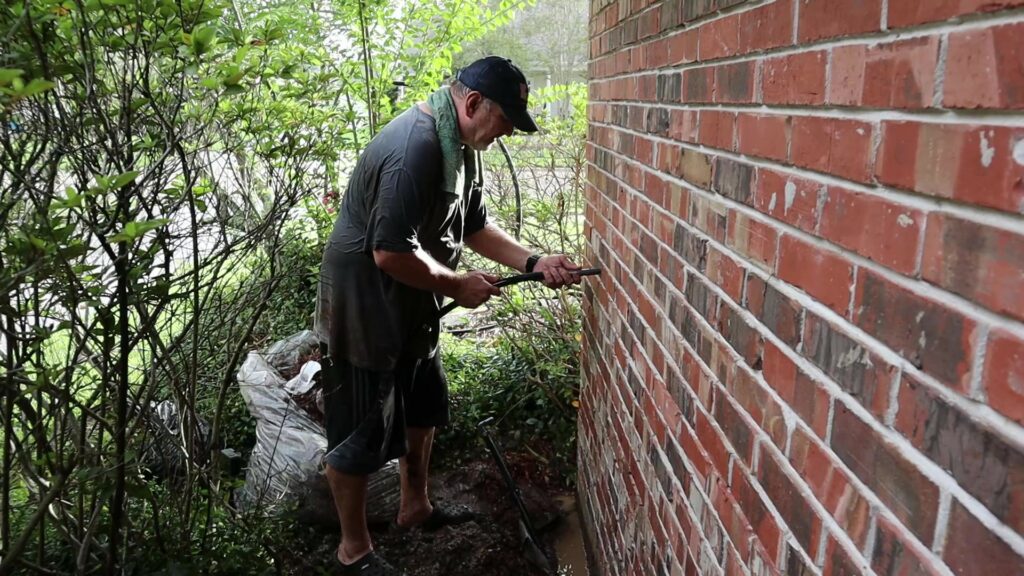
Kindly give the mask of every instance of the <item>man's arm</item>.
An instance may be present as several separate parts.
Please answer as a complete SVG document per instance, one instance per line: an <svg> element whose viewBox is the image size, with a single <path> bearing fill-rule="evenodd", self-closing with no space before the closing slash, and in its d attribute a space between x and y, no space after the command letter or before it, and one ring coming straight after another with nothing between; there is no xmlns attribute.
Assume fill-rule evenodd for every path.
<svg viewBox="0 0 1024 576"><path fill-rule="evenodd" d="M452 298L461 306L468 308L474 308L482 304L492 296L500 295L500 290L492 285L499 279L492 275L477 271L471 272L463 275L457 274L438 262L421 248L411 252L394 252L382 250L374 250L373 255L375 263L380 269L402 283L423 290L442 294Z"/></svg>
<svg viewBox="0 0 1024 576"><path fill-rule="evenodd" d="M488 222L485 226L465 239L467 245L475 252L493 261L522 272L526 272L526 262L532 252L494 224ZM536 264L533 271L544 273L544 282L547 286L555 288L570 284L580 283L580 276L572 273L580 268L564 255L553 254L542 257Z"/></svg>

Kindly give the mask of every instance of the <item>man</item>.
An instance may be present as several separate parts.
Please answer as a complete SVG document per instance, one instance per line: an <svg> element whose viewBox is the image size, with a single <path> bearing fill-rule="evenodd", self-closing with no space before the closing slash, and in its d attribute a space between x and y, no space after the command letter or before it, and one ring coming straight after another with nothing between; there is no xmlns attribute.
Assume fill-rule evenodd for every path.
<svg viewBox="0 0 1024 576"><path fill-rule="evenodd" d="M371 576L401 574L374 552L365 519L367 476L392 458L400 457L401 499L397 520L398 526L433 528L468 519L430 502L427 491L427 472L435 427L448 424L448 391L438 352L439 310L444 296L473 309L499 293L495 276L478 271L456 274L463 244L487 258L520 271L543 271L545 284L552 288L579 282L578 267L563 255L536 256L489 221L480 187L473 184L479 155L501 136L538 130L527 111L528 85L522 72L507 59L492 56L478 60L461 71L450 87L445 87L391 121L371 142L356 165L322 261L316 324L324 358L325 410L328 442L327 475L341 523L342 538L337 553L341 573Z"/></svg>

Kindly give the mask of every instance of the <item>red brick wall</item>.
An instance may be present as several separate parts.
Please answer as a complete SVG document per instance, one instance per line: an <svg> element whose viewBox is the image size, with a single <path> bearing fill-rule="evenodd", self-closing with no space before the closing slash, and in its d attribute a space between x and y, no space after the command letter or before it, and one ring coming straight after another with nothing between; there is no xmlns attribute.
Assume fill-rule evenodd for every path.
<svg viewBox="0 0 1024 576"><path fill-rule="evenodd" d="M605 575L767 574L1024 575L1024 4L1023 0L592 0L587 212L589 259L607 272L585 288L584 383L580 427L580 489L593 546Z"/></svg>

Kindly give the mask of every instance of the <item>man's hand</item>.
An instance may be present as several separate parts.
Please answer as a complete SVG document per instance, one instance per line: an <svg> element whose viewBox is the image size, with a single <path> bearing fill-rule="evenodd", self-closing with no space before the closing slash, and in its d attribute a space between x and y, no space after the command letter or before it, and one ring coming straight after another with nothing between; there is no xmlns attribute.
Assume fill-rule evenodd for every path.
<svg viewBox="0 0 1024 576"><path fill-rule="evenodd" d="M454 299L459 306L466 308L476 308L494 296L501 295L500 289L492 285L500 279L493 275L479 271L472 271L459 277L458 286Z"/></svg>
<svg viewBox="0 0 1024 576"><path fill-rule="evenodd" d="M564 255L558 254L543 256L538 260L533 270L535 272L542 272L544 275L544 284L550 288L558 288L567 285L580 283L580 275L575 273L581 268Z"/></svg>

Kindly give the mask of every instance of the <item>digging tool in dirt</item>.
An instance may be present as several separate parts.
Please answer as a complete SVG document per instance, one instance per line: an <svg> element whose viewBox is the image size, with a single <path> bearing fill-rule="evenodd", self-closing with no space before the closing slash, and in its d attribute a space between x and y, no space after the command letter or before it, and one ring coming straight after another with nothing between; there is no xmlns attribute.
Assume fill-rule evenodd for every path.
<svg viewBox="0 0 1024 576"><path fill-rule="evenodd" d="M525 557L532 563L547 574L553 573L551 565L547 558L540 548L539 541L520 491L507 466L501 451L488 429L488 425L493 421L494 417L490 417L478 423L478 430L484 439L488 449L494 459L516 505L519 512L518 526Z"/></svg>

